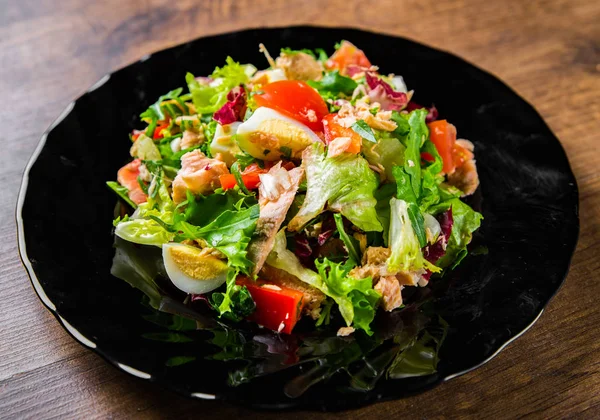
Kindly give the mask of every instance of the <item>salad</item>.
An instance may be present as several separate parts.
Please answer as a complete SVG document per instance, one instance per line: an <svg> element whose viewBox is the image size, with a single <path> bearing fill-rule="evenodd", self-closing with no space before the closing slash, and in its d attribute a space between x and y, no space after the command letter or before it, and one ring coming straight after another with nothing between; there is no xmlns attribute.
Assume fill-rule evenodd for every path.
<svg viewBox="0 0 600 420"><path fill-rule="evenodd" d="M331 56L322 51L283 49L275 60L261 43L260 48L270 66L264 70L228 59L209 76L186 75L187 94L181 87L162 96L139 116L145 127L130 134L132 160L118 171L116 180L107 183L131 209L120 213L114 221L115 235L128 242L161 248L166 284L161 285L153 278L143 279L153 284L150 294L174 296L186 305L201 302L219 317L234 322L247 320L281 333L290 334L302 317L320 328L329 324L342 337L360 330L372 335L371 325L378 311L401 310L406 289L424 286L460 263L482 216L460 199L475 192L479 184L472 142L457 138L457 128L439 116L436 108L418 105L400 76L381 74L361 50L347 41L340 42Z"/></svg>

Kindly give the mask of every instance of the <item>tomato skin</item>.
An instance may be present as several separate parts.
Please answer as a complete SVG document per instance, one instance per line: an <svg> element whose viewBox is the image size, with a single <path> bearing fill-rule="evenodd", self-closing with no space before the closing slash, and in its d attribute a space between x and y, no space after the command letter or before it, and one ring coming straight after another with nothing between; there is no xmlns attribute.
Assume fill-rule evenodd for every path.
<svg viewBox="0 0 600 420"><path fill-rule="evenodd" d="M261 168L255 162L247 167L242 173L242 180L247 189L252 190L257 188L260 184L260 179L259 175L268 172L268 170ZM221 187L225 190L229 189L234 188L237 184L234 174L227 174L225 175L221 175L219 179L221 184Z"/></svg>
<svg viewBox="0 0 600 420"><path fill-rule="evenodd" d="M159 124L158 124L153 134L153 139L158 140L156 139L161 139L164 137L162 133L161 133L163 129L166 129L169 125L169 123L167 122L163 122Z"/></svg>
<svg viewBox="0 0 600 420"><path fill-rule="evenodd" d="M290 334L300 317L304 303L304 294L300 291L282 286L269 285L269 283L261 280L253 281L246 277L238 277L235 284L246 286L256 304L256 309L248 318L248 319L274 331Z"/></svg>
<svg viewBox="0 0 600 420"><path fill-rule="evenodd" d="M342 75L346 75L348 66L356 66L368 68L371 67L371 63L367 58L364 52L348 41L343 40L339 49L337 49L333 55L325 62L325 67L330 70L338 69Z"/></svg>
<svg viewBox="0 0 600 420"><path fill-rule="evenodd" d="M137 179L140 173L140 169L139 168L142 163L140 159L136 159L119 169L117 176L117 182L128 189L128 196L134 203L139 204L143 203L147 201L147 195L142 190Z"/></svg>
<svg viewBox="0 0 600 420"><path fill-rule="evenodd" d="M446 174L450 174L454 171L456 167L453 154L453 148L456 142L456 128L445 120L438 120L428 124L430 132L430 138L437 150L441 158L442 158L443 166L442 172Z"/></svg>
<svg viewBox="0 0 600 420"><path fill-rule="evenodd" d="M328 108L326 103L317 91L304 82L300 81L286 80L281 80L264 85L261 89L264 93L258 94L253 97L257 105L267 107L280 112L306 125L314 131L322 131L322 126L321 119L328 114Z"/></svg>
<svg viewBox="0 0 600 420"><path fill-rule="evenodd" d="M355 154L360 153L362 144L362 139L360 135L350 128L342 126L335 121L336 114L329 114L323 118L323 127L325 139L325 143L328 144L336 138L341 137L347 137L351 138L351 144L346 150L346 152Z"/></svg>

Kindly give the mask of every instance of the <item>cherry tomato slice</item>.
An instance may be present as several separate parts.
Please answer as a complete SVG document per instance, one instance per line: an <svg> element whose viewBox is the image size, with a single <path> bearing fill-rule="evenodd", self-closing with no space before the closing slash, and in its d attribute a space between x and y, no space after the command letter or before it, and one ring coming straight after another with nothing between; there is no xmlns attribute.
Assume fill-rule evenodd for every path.
<svg viewBox="0 0 600 420"><path fill-rule="evenodd" d="M328 112L328 108L325 102L317 91L304 82L300 81L287 80L283 80L267 84L260 89L265 93L258 94L253 97L257 105L267 107L280 112L306 125L314 131L322 131L322 125L321 120Z"/></svg>

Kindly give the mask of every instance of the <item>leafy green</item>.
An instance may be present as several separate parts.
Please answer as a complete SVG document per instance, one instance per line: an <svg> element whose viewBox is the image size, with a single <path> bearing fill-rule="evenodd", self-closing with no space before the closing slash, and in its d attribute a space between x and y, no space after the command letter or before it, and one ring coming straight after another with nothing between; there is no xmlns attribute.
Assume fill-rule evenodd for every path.
<svg viewBox="0 0 600 420"><path fill-rule="evenodd" d="M319 274L303 266L294 253L287 249L285 229L282 229L276 236L274 247L267 259L267 264L284 271L296 277L302 281L320 290L335 301L347 325L353 325L357 328L363 329L370 335L369 325L374 316L377 303L380 297L379 293L372 288L372 278L357 280L347 276L352 264L335 263L326 259L322 262L316 261Z"/></svg>
<svg viewBox="0 0 600 420"><path fill-rule="evenodd" d="M408 272L417 272L422 269L428 269L433 272L439 272L440 269L427 261L423 256L421 249L421 245L412 225L409 213L409 205L405 200L393 198L390 201L391 215L389 238L388 244L391 250L391 254L387 261L388 271L393 273L401 271Z"/></svg>
<svg viewBox="0 0 600 420"><path fill-rule="evenodd" d="M145 112L140 115L140 118L144 119L148 119L156 124L156 121L160 120L164 120L166 118L165 114L163 110L162 102L169 100L177 100L181 94L183 89L179 88L174 90L173 90L164 95L160 96L158 100L148 108Z"/></svg>
<svg viewBox="0 0 600 420"><path fill-rule="evenodd" d="M401 140L402 140L407 136L410 131L410 126L407 119L404 115L397 111L392 111L391 120L397 123L397 128L392 133Z"/></svg>
<svg viewBox="0 0 600 420"><path fill-rule="evenodd" d="M437 261L436 265L443 268L453 265L457 265L466 254L466 247L471 241L473 232L479 228L483 216L461 201L457 198L451 200L453 223L451 234L446 249L446 254Z"/></svg>
<svg viewBox="0 0 600 420"><path fill-rule="evenodd" d="M179 207L184 209L182 213L178 215L178 220L183 220L195 226L204 226L214 221L219 215L228 210L232 211L243 207L245 208L253 206L257 203L256 199L254 195L245 195L240 190L234 189L224 190L220 189L209 195L205 196L201 195L195 197L191 192L187 191L187 201L180 203Z"/></svg>
<svg viewBox="0 0 600 420"><path fill-rule="evenodd" d="M317 269L326 287L326 294L334 299L338 305L342 315L348 325L352 324L355 328L364 330L367 334L372 335L370 324L374 318L378 302L381 296L373 287L371 278L359 279L348 277L348 273L353 265L331 262L326 258L322 261L315 261Z"/></svg>
<svg viewBox="0 0 600 420"><path fill-rule="evenodd" d="M226 101L226 97L229 91L234 87L248 82L249 77L247 71L247 67L235 62L231 57L227 57L226 61L226 65L221 68L217 67L211 75L212 80L221 79L221 83L202 84L197 81L191 73L187 73L186 79L192 98L197 113L202 114L215 113Z"/></svg>
<svg viewBox="0 0 600 420"><path fill-rule="evenodd" d="M148 201L139 205L136 211L129 219L121 221L115 226L115 234L121 238L134 243L145 245L152 245L160 247L165 243L172 241L176 235L172 232L165 228L164 224L169 224L173 222L175 206L171 198L167 188L162 180L163 173L161 168L157 168L149 187Z"/></svg>
<svg viewBox="0 0 600 420"><path fill-rule="evenodd" d="M428 137L429 133L425 120L428 111L424 109L418 109L410 112L408 119L408 123L411 128L406 140L406 145L404 169L406 173L410 176L410 183L415 196L418 200L421 194L421 159L420 152L421 146Z"/></svg>
<svg viewBox="0 0 600 420"><path fill-rule="evenodd" d="M177 240L192 239L190 240L203 239L212 247L220 251L228 258L228 262L230 266L240 269L246 273L253 263L246 257L248 244L254 232L259 214L259 207L257 204L245 209L224 211L210 223L203 227L195 226L185 221L181 221L175 224L177 230L181 232L177 235Z"/></svg>
<svg viewBox="0 0 600 420"><path fill-rule="evenodd" d="M411 185L410 184L410 177L406 172L404 167L393 167L393 173L396 180L397 190L397 197L407 203L407 212L414 231L419 241L420 246L423 247L427 244L423 217L417 205L417 200Z"/></svg>
<svg viewBox="0 0 600 420"><path fill-rule="evenodd" d="M336 94L342 93L346 95L351 95L358 85L353 79L340 75L338 70L327 72L320 81L308 81L307 83L321 93L324 92L328 92Z"/></svg>
<svg viewBox="0 0 600 420"><path fill-rule="evenodd" d="M137 208L137 204L136 204L129 198L128 194L129 190L125 187L114 181L109 181L105 183L107 184L107 186L112 190L122 199L133 208L135 209Z"/></svg>
<svg viewBox="0 0 600 420"><path fill-rule="evenodd" d="M360 248L358 242L354 238L349 236L345 231L343 222L341 214L334 214L334 218L336 225L340 238L343 242L348 252L349 259L354 265L358 265L361 260L361 255Z"/></svg>
<svg viewBox="0 0 600 420"><path fill-rule="evenodd" d="M319 141L304 152L303 161L305 168L307 180L307 188L306 197L298 213L289 223L289 230L298 231L312 219L320 214L327 204L329 209L342 214L356 226L365 231L381 231L382 227L377 217L375 210L376 201L373 195L378 186L378 180L365 159L358 155L345 154L331 158L326 158L323 145Z"/></svg>
<svg viewBox="0 0 600 420"><path fill-rule="evenodd" d="M373 194L377 201L376 207L375 207L378 219L383 227L383 242L386 246L388 243L390 220L390 199L396 195L396 185L392 184L384 184Z"/></svg>
<svg viewBox="0 0 600 420"><path fill-rule="evenodd" d="M219 312L219 315L236 322L238 322L250 315L255 310L256 306L247 288L236 284L235 281L239 271L231 269L228 273L225 292L214 292L210 298L210 302L214 309Z"/></svg>
<svg viewBox="0 0 600 420"><path fill-rule="evenodd" d="M361 136L364 139L368 141L373 143L377 143L377 140L370 126L363 120L357 120L351 127L351 129Z"/></svg>
<svg viewBox="0 0 600 420"><path fill-rule="evenodd" d="M382 133L383 135L378 138L376 143L365 140L362 143L362 151L365 157L370 164L376 166L381 165L385 171L386 180L394 180L392 172L394 166L404 165L404 157L405 147L396 137L391 137L386 133Z"/></svg>
<svg viewBox="0 0 600 420"><path fill-rule="evenodd" d="M246 194L250 194L250 193L246 187L242 178L242 175L239 167L239 163L236 160L231 166L230 170L234 177L239 188Z"/></svg>

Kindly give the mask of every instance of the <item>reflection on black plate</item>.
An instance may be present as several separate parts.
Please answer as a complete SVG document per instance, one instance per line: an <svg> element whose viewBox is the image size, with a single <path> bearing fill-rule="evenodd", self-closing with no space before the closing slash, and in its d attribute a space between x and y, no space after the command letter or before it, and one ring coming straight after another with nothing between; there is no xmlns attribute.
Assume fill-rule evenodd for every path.
<svg viewBox="0 0 600 420"><path fill-rule="evenodd" d="M225 399L258 407L276 408L291 407L342 409L425 390L442 381L479 366L532 324L559 288L567 272L578 234L578 195L575 180L560 144L533 108L494 77L453 56L404 39L353 30L297 27L282 29L259 29L205 38L152 55L107 77L69 107L44 137L25 174L17 211L20 252L38 295L73 336L127 372L154 381L189 397ZM345 38L364 48L383 71L399 73L417 93L419 103L435 103L442 116L452 121L476 146L481 188L470 202L486 219L474 237L471 254L458 269L412 296L406 309L379 316L373 337L359 334L349 337L299 328L294 336L280 336L247 324L234 326L202 314L190 313L176 300L160 300L161 312L152 309L146 296L110 274L116 247L122 261L120 277L137 275L126 266L151 250L114 241L110 227L114 198L103 181L112 178L128 153L121 136L134 128L139 112L163 92L179 87L187 70L206 75L229 55L242 62L261 62L257 46L260 41L276 52L280 47L315 48L330 45ZM156 264L145 269L161 270Z"/></svg>

